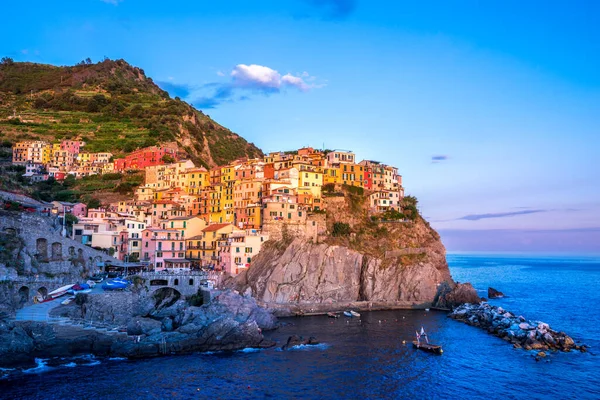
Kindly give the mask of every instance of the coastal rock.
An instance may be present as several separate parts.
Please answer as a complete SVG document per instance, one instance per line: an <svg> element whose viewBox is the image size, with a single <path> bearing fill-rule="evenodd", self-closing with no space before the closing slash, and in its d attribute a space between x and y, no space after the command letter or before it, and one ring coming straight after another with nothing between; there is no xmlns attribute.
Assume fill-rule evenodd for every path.
<svg viewBox="0 0 600 400"><path fill-rule="evenodd" d="M376 304L383 309L385 305L424 308L431 306L436 295L438 286L444 282L453 285L445 257L445 250L436 232L421 218L406 224L377 224L365 217L366 213L355 210L348 198L324 198L325 202L340 202L327 205L327 228L331 230L334 223L344 223L363 235L362 240L326 235L319 236L317 241L300 236L268 241L252 261L252 267L226 283L241 293L248 293L249 287L252 295L260 303L270 308L295 312L302 310L335 311L345 308L368 309L369 305Z"/></svg>
<svg viewBox="0 0 600 400"><path fill-rule="evenodd" d="M103 293L90 295L87 301L79 305L59 306L56 310L57 315L82 317L86 319L86 328L79 325L38 323L30 322L0 323L0 367L33 363L35 357L63 357L81 354L93 354L103 356L138 358L203 351L236 350L248 347L261 348L274 346L275 342L264 337L261 330L277 328L277 321L271 312L258 306L252 298L242 296L230 290L215 293L211 303L198 307L176 305L179 300L154 303L143 295L128 292L114 293L114 298ZM123 328L127 332L117 333L115 328ZM113 328L113 332L107 332L105 328ZM147 304L155 304L152 309Z"/></svg>
<svg viewBox="0 0 600 400"><path fill-rule="evenodd" d="M513 344L514 348L523 348L527 350L558 350L567 352L573 350L586 351L586 347L577 345L574 340L563 332L555 332L548 324L537 321L528 321L522 316L517 317L499 307L491 306L488 302L479 304L464 304L456 308L448 317L452 318L470 325L479 327ZM502 316L500 322L496 316ZM490 321L490 315L495 316Z"/></svg>
<svg viewBox="0 0 600 400"><path fill-rule="evenodd" d="M305 338L295 335L289 337L286 344L282 346L282 350L288 350L295 346L304 345L315 345L319 344L319 343L315 337L310 337L307 339L303 339Z"/></svg>
<svg viewBox="0 0 600 400"><path fill-rule="evenodd" d="M444 283L439 286L434 306L442 308L454 308L463 304L470 304L468 303L476 304L480 302L480 299L476 291L470 283L465 283L457 284L452 288L446 283ZM486 319L491 319L491 314L490 313L486 314Z"/></svg>
<svg viewBox="0 0 600 400"><path fill-rule="evenodd" d="M488 288L488 297L489 299L502 298L504 297L504 294L501 292L493 288L489 287Z"/></svg>
<svg viewBox="0 0 600 400"><path fill-rule="evenodd" d="M155 320L153 319L140 317L130 320L127 326L127 335L151 335L160 332L162 325L161 321Z"/></svg>

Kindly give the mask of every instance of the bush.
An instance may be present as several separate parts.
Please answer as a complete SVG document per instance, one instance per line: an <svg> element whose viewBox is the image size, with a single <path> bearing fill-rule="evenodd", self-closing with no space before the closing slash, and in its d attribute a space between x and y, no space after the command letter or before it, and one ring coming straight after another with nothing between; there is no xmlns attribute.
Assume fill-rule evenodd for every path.
<svg viewBox="0 0 600 400"><path fill-rule="evenodd" d="M332 235L337 237L342 236L349 236L350 232L350 228L349 224L345 223L337 222L333 224L333 230Z"/></svg>
<svg viewBox="0 0 600 400"><path fill-rule="evenodd" d="M365 195L364 194L364 189L360 187L348 185L343 185L343 188L349 193L361 196Z"/></svg>

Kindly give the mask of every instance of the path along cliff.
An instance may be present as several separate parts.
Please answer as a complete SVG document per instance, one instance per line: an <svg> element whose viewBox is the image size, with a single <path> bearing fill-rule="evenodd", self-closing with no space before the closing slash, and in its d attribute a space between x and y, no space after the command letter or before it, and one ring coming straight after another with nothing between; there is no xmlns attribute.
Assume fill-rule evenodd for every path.
<svg viewBox="0 0 600 400"><path fill-rule="evenodd" d="M426 308L434 304L442 287L447 293L457 287L451 277L445 257L445 249L438 235L418 213L414 204L405 203L404 218L397 221L384 222L369 214L367 195L344 191L334 196L328 196L323 199L326 207L325 229L316 236L308 237L297 230L292 233L284 228L280 236L268 242L253 260L251 267L228 283L242 293L251 293L262 305L275 310L281 316L302 313L319 313L350 308L361 309Z"/></svg>

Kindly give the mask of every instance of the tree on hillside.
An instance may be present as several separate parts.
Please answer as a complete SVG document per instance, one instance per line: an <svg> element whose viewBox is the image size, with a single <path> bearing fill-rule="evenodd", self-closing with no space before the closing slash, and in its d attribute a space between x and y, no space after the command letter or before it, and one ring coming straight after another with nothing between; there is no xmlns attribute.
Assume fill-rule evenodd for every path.
<svg viewBox="0 0 600 400"><path fill-rule="evenodd" d="M175 162L175 160L171 155L167 154L166 154L162 156L161 160L166 163L171 163Z"/></svg>
<svg viewBox="0 0 600 400"><path fill-rule="evenodd" d="M3 57L0 61L0 65L10 65L14 64L14 60L12 58L8 57Z"/></svg>

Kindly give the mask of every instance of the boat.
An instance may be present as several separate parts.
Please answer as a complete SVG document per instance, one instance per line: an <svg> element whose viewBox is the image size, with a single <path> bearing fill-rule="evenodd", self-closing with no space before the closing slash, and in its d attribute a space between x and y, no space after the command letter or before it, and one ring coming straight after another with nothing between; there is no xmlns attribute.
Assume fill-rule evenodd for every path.
<svg viewBox="0 0 600 400"><path fill-rule="evenodd" d="M417 349L425 351L436 354L441 355L443 354L443 350L441 345L438 345L429 343L427 335L422 327L420 333L416 331L416 339L413 343L413 346ZM422 338L424 338L426 342L422 342Z"/></svg>
<svg viewBox="0 0 600 400"><path fill-rule="evenodd" d="M338 318L341 316L337 313L331 312L328 312L327 315L329 318Z"/></svg>
<svg viewBox="0 0 600 400"><path fill-rule="evenodd" d="M74 284L70 284L61 287L53 291L48 293L47 298L51 298L53 299L61 296L67 293L68 290L75 286Z"/></svg>
<svg viewBox="0 0 600 400"><path fill-rule="evenodd" d="M348 310L350 311L344 311L344 315L351 318L355 317L356 318L360 317L360 315L359 313L352 310Z"/></svg>
<svg viewBox="0 0 600 400"><path fill-rule="evenodd" d="M94 288L96 286L96 282L92 281L94 280L89 280L86 282L87 286L88 284L90 288Z"/></svg>
<svg viewBox="0 0 600 400"><path fill-rule="evenodd" d="M106 291L109 290L122 290L127 288L129 286L125 283L112 280L107 280L109 281L105 281L102 285L102 289Z"/></svg>

